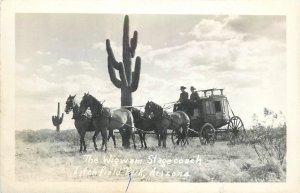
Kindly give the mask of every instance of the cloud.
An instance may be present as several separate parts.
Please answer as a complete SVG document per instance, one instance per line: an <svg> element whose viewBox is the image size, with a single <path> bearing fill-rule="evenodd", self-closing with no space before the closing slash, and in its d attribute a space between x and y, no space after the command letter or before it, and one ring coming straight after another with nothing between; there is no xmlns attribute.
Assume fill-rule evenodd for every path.
<svg viewBox="0 0 300 193"><path fill-rule="evenodd" d="M78 64L85 70L95 70L95 68L91 65L93 64L88 63L90 62L84 61L79 61Z"/></svg>
<svg viewBox="0 0 300 193"><path fill-rule="evenodd" d="M50 65L42 65L42 67L43 71L48 72L50 72L52 70L52 66Z"/></svg>
<svg viewBox="0 0 300 193"><path fill-rule="evenodd" d="M53 54L49 51L45 51L37 50L35 53L38 55L50 55Z"/></svg>
<svg viewBox="0 0 300 193"><path fill-rule="evenodd" d="M24 78L22 78L16 82L20 84L17 84L17 86L18 90L22 90L26 92L27 93L46 92L50 91L54 88L58 88L58 84L51 82L47 81L47 80L42 78L36 74L32 74L30 77Z"/></svg>
<svg viewBox="0 0 300 193"><path fill-rule="evenodd" d="M32 61L32 59L30 58L25 58L22 60L24 63L28 63Z"/></svg>
<svg viewBox="0 0 300 193"><path fill-rule="evenodd" d="M73 64L73 61L69 59L64 58L61 58L57 61L57 65L60 66L69 66Z"/></svg>
<svg viewBox="0 0 300 193"><path fill-rule="evenodd" d="M98 43L94 43L92 47L94 49L106 50L106 46L104 42L96 42Z"/></svg>
<svg viewBox="0 0 300 193"><path fill-rule="evenodd" d="M234 38L240 34L235 33L234 31L228 30L225 27L224 29L225 24L219 21L211 19L203 19L196 25L194 27L190 33L190 34L195 36L197 39L202 40L211 40L213 41L226 40Z"/></svg>
<svg viewBox="0 0 300 193"><path fill-rule="evenodd" d="M264 37L270 39L274 39L282 41L285 41L286 37L286 20L285 16L233 16L229 16L224 20L226 24L226 28L230 29L239 33L247 34L249 38L250 37L253 38L257 38Z"/></svg>
<svg viewBox="0 0 300 193"><path fill-rule="evenodd" d="M95 70L95 68L90 62L81 60L79 61L75 61L68 59L64 58L60 58L56 63L56 65L61 66L72 66L77 69L80 70L84 70L91 71Z"/></svg>

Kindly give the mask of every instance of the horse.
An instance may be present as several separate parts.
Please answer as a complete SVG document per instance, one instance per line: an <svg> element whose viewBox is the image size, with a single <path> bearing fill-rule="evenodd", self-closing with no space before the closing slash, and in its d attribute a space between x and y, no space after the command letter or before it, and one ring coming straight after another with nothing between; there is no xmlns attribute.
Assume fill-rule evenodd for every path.
<svg viewBox="0 0 300 193"><path fill-rule="evenodd" d="M74 124L76 129L80 136L80 152L82 152L82 147L83 149L83 151L86 152L86 147L85 140L84 140L86 132L90 132L95 131L95 129L92 124L91 114L89 110L88 110L83 114L80 112L79 105L78 101L75 99L76 95L73 96L69 95L66 102L65 112L68 114L71 111L73 111L73 114L72 119L76 120L74 122Z"/></svg>
<svg viewBox="0 0 300 193"><path fill-rule="evenodd" d="M103 104L94 97L88 93L85 93L80 104L80 110L83 114L89 106L91 110L93 118L92 123L95 128L95 133L93 139L95 149L97 149L96 138L100 131L101 132L102 138L102 143L101 150L103 150L103 146L105 146L105 151L107 151L107 128L111 135L115 129L119 129L120 133L122 137L122 146L126 148L130 148L130 143L129 139L132 137L134 148L136 148L134 134L134 129L135 129L133 121L133 117L130 111L126 109L121 109L111 110L107 107L103 107Z"/></svg>
<svg viewBox="0 0 300 193"><path fill-rule="evenodd" d="M161 146L161 141L163 141L163 147L166 148L167 129L175 130L178 134L182 128L181 138L178 138L177 143L178 146L179 142L179 141L185 139L187 136L187 128L188 130L190 124L190 120L188 116L185 112L181 111L176 111L172 113L169 114L168 112L164 111L162 107L159 105L151 101L148 101L145 106L145 116L150 118L151 119L155 122L156 128L158 128L159 140L158 145Z"/></svg>
<svg viewBox="0 0 300 193"><path fill-rule="evenodd" d="M158 136L158 132L155 125L154 121L144 116L144 113L140 110L136 108L132 107L131 110L134 120L135 128L136 126L137 134L139 135L141 144L141 148L145 147L145 149L147 149L147 145L145 137L147 131L152 131L154 130L156 135Z"/></svg>

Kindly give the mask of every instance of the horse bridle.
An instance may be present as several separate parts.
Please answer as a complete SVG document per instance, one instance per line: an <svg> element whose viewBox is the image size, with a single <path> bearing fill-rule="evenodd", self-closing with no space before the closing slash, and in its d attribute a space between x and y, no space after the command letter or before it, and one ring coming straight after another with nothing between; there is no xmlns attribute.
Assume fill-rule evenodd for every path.
<svg viewBox="0 0 300 193"><path fill-rule="evenodd" d="M150 103L152 103L151 108L150 108L152 112L154 115L154 119L155 119L159 120L163 118L163 108L156 104L152 102ZM161 115L160 113L161 111Z"/></svg>

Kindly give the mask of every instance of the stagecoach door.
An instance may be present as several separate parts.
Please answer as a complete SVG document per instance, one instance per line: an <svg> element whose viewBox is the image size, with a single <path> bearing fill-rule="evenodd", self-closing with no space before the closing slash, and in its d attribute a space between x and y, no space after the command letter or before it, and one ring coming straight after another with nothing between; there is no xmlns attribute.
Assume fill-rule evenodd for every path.
<svg viewBox="0 0 300 193"><path fill-rule="evenodd" d="M214 125L215 127L216 119L215 112L216 114L215 108L214 101L206 100L204 102L204 108L203 108L205 116L204 114L204 122L206 123L210 123Z"/></svg>

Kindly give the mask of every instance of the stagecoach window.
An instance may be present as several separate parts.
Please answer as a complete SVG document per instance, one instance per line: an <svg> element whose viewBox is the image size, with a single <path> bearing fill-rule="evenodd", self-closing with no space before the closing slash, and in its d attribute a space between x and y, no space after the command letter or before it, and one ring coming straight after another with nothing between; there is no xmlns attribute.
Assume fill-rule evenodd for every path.
<svg viewBox="0 0 300 193"><path fill-rule="evenodd" d="M213 102L215 103L215 108L216 112L221 112L221 103L222 102L218 101Z"/></svg>
<svg viewBox="0 0 300 193"><path fill-rule="evenodd" d="M213 102L211 101L206 101L205 104L206 114L214 114L214 109Z"/></svg>

